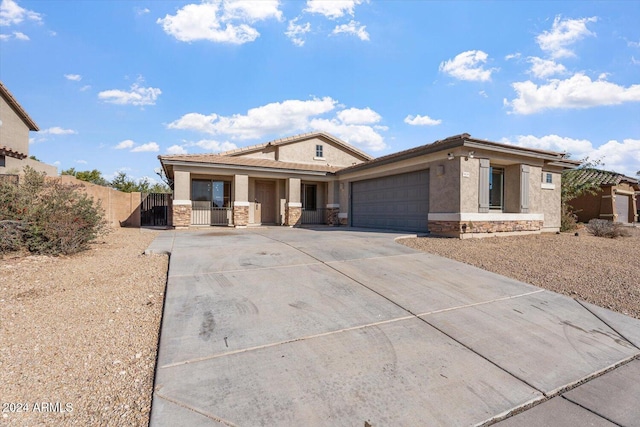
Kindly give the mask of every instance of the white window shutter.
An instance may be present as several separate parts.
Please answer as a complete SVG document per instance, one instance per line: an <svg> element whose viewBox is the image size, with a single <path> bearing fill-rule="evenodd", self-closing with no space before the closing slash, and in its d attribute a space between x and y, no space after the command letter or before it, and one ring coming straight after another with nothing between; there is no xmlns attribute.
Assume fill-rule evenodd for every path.
<svg viewBox="0 0 640 427"><path fill-rule="evenodd" d="M529 177L530 169L528 165L521 165L520 188L520 213L529 213Z"/></svg>
<svg viewBox="0 0 640 427"><path fill-rule="evenodd" d="M490 167L490 163L488 159L480 159L479 182L479 207L478 212L483 213L489 212L489 189Z"/></svg>

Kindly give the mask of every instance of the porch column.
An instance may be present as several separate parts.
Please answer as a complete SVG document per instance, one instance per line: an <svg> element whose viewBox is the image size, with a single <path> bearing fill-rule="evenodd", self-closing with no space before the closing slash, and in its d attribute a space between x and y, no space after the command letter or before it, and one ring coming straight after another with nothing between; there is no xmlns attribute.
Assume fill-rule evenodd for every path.
<svg viewBox="0 0 640 427"><path fill-rule="evenodd" d="M174 171L174 191L172 205L172 225L177 228L185 228L190 226L191 222L192 203L191 202L190 195L191 184L190 173L185 171Z"/></svg>
<svg viewBox="0 0 640 427"><path fill-rule="evenodd" d="M302 213L302 205L300 200L301 180L298 178L288 178L286 182L286 195L285 218L285 225L292 227L300 225Z"/></svg>
<svg viewBox="0 0 640 427"><path fill-rule="evenodd" d="M339 197L339 183L336 181L332 181L327 183L327 197L326 214L325 223L329 225L339 225L339 220L338 215L340 210Z"/></svg>
<svg viewBox="0 0 640 427"><path fill-rule="evenodd" d="M235 227L246 227L249 221L249 203L248 199L249 189L249 184L248 175L234 175L233 182L233 223Z"/></svg>

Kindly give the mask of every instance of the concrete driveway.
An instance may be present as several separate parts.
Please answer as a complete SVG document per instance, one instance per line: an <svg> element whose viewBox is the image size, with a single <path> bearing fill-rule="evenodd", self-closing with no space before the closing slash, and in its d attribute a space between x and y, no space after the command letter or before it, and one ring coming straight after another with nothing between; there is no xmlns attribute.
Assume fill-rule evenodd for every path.
<svg viewBox="0 0 640 427"><path fill-rule="evenodd" d="M151 418L151 426L201 425L254 426L357 426L476 425L503 419L503 425L640 425L640 321L464 264L413 250L394 242L400 234L339 228L303 229L273 227L249 229L215 229L163 232L147 251L171 253Z"/></svg>

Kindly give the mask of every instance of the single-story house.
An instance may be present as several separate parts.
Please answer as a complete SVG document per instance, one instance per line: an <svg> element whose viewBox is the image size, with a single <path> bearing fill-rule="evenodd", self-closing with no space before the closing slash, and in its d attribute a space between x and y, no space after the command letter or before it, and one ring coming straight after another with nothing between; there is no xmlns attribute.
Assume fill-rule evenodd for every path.
<svg viewBox="0 0 640 427"><path fill-rule="evenodd" d="M463 134L375 159L347 143L327 133L315 132L290 137L218 154L160 155L159 159L166 175L173 183L173 202L170 221L175 228L199 225L232 225L238 227L265 224L296 226L303 224L323 224L412 231L460 237L479 237L490 234L535 233L558 230L560 226L561 175L563 170L577 167L579 162L568 160L560 153L520 147L472 138L469 134Z"/></svg>
<svg viewBox="0 0 640 427"><path fill-rule="evenodd" d="M1 81L0 84L0 174L18 174L22 173L25 166L29 166L39 172L43 172L49 176L57 176L57 169L55 166L46 164L29 157L29 132L40 130L37 125L4 85Z"/></svg>
<svg viewBox="0 0 640 427"><path fill-rule="evenodd" d="M614 222L627 223L639 222L638 214L637 195L640 190L640 184L638 179L630 177L614 172L595 169L584 169L576 172L575 179L579 182L592 182L599 187L594 195L587 193L568 202L580 222L587 222L592 219L606 219Z"/></svg>

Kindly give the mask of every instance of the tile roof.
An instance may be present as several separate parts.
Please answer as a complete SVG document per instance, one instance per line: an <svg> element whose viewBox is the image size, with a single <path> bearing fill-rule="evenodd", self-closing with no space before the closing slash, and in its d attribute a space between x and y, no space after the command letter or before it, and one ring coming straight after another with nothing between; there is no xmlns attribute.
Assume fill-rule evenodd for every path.
<svg viewBox="0 0 640 427"><path fill-rule="evenodd" d="M27 154L20 152L6 146L2 145L0 145L0 155L4 155L10 157L21 159L28 157Z"/></svg>
<svg viewBox="0 0 640 427"><path fill-rule="evenodd" d="M16 113L28 127L32 131L38 131L39 129L37 124L31 118L22 107L0 80L0 94L13 109Z"/></svg>
<svg viewBox="0 0 640 427"><path fill-rule="evenodd" d="M592 182L598 185L618 185L623 182L633 185L638 186L640 180L614 172L589 168L584 169L576 169L572 177L577 184L588 182L586 181Z"/></svg>
<svg viewBox="0 0 640 427"><path fill-rule="evenodd" d="M242 157L235 157L219 154L186 154L182 155L157 156L163 162L182 162L206 164L215 164L236 166L274 168L272 169L295 170L325 172L334 172L342 168L341 167L326 165L328 164L311 164L284 162L269 159L265 159Z"/></svg>
<svg viewBox="0 0 640 427"><path fill-rule="evenodd" d="M359 155L365 159L370 160L374 158L344 141L341 140L325 132L310 132L282 138L259 144L235 149L219 153L220 155L227 156L237 156L247 152L257 151L268 146L275 146L282 145L316 137L323 137Z"/></svg>

